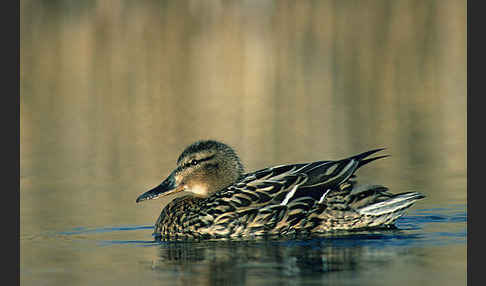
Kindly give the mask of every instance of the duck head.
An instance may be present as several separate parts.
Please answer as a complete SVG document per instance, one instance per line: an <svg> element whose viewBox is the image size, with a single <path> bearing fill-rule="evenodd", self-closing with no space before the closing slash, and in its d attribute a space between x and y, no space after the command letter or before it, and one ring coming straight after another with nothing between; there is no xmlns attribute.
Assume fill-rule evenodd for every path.
<svg viewBox="0 0 486 286"><path fill-rule="evenodd" d="M243 176L244 168L239 158L233 149L227 145L218 141L208 140L195 142L186 148L179 157L177 161L177 166L171 173L161 184L139 196L136 200L136 202L153 199L183 191L185 191L195 196L204 198L234 183Z"/></svg>

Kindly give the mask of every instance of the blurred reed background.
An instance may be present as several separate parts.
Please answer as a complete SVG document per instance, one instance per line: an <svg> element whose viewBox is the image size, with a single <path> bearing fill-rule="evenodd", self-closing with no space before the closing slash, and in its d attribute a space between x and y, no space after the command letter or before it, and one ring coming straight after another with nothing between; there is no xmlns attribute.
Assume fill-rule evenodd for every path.
<svg viewBox="0 0 486 286"><path fill-rule="evenodd" d="M424 1L65 1L21 0L21 72L20 99L21 233L34 233L48 229L62 230L70 227L153 223L161 210L160 201L136 205L135 198L141 193L159 183L175 165L176 158L186 145L204 137L221 140L236 148L248 171L277 164L339 158L378 147L385 147L392 157L359 170L363 180L390 186L394 192L417 190L429 196L422 206L444 202L466 203L466 1L448 0Z"/></svg>

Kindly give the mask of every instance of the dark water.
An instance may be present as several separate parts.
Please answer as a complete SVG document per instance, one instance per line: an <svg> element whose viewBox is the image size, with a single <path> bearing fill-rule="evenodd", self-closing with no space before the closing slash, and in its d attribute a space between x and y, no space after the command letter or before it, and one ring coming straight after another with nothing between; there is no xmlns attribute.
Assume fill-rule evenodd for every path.
<svg viewBox="0 0 486 286"><path fill-rule="evenodd" d="M467 264L467 122L466 117L467 65L467 13L465 0L281 1L68 1L20 0L20 285L295 285L465 285ZM161 182L175 166L178 155L189 144L200 139L218 139L235 148L248 172L280 164L339 159L383 146L391 157L368 164L357 172L359 183L387 185L393 193L416 191L427 195L397 221L397 229L309 238L250 241L152 242L152 226L168 198L136 204L137 196Z"/></svg>

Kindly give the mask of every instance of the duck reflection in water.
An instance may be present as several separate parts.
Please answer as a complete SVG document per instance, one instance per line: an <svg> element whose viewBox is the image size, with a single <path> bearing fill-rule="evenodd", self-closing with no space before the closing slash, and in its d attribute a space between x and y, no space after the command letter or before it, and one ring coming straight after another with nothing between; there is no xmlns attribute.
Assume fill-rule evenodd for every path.
<svg viewBox="0 0 486 286"><path fill-rule="evenodd" d="M371 269L383 269L385 264L399 255L406 255L406 248L397 248L389 244L391 240L413 241L417 236L401 234L399 230L393 229L374 232L351 233L338 236L314 238L305 240L248 240L244 241L220 240L216 241L212 240L195 242L188 241L160 242L159 257L152 267L154 271L172 275L177 272L177 282L184 284L209 285L242 285L260 280L266 283L278 282L291 277L299 279L324 278L329 274L347 271L354 273Z"/></svg>

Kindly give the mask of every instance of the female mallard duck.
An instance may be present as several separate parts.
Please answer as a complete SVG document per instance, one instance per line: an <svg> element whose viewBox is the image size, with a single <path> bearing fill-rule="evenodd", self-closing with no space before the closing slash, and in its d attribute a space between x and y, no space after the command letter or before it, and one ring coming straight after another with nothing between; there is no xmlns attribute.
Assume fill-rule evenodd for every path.
<svg viewBox="0 0 486 286"><path fill-rule="evenodd" d="M183 191L189 192L189 195L175 199L163 209L155 225L154 235L160 238L180 237L195 238L244 237L268 235L309 234L340 230L348 230L391 226L398 217L418 199L425 198L422 194L415 192L391 194L386 187L378 185L356 185L354 173L360 167L372 161L387 156L379 156L366 159L370 155L384 149L373 150L337 161L320 161L309 163L276 166L245 174L241 161L232 148L220 142L209 140L196 142L185 149L177 161L177 168L158 186L139 196L135 202L152 199Z"/></svg>

